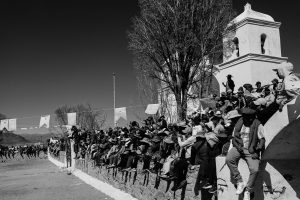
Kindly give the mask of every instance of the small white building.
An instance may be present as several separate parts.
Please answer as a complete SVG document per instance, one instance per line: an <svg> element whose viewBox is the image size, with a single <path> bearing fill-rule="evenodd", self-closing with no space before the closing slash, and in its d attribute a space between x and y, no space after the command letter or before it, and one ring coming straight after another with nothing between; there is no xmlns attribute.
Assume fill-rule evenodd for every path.
<svg viewBox="0 0 300 200"><path fill-rule="evenodd" d="M235 83L235 93L239 87L246 83L250 83L255 87L255 82L260 81L262 85L271 84L271 80L277 77L275 73L271 70L279 64L287 61L288 57L282 57L281 53L280 30L279 30L281 23L274 20L271 16L252 10L251 5L246 3L244 12L235 18L228 26L231 26L231 31L226 35L224 35L224 47L229 41L233 48L224 48L223 63L218 66L220 71L215 75L219 83L221 92L225 91L225 87L221 83L227 81L226 75L231 74Z"/></svg>

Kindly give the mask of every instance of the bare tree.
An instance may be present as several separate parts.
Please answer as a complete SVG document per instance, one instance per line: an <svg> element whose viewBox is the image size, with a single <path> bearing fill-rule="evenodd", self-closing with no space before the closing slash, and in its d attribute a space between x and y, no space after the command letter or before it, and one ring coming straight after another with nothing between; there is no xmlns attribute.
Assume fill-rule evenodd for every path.
<svg viewBox="0 0 300 200"><path fill-rule="evenodd" d="M90 105L88 103L87 105L79 104L80 105L72 106L67 106L67 105L60 107L59 108L55 110L56 118L57 122L62 126L63 125L67 125L67 113L69 113L76 112L77 116L77 124L82 128L84 128L88 130L93 130L102 128L105 123L106 119L106 115L104 112L100 111L94 111Z"/></svg>
<svg viewBox="0 0 300 200"><path fill-rule="evenodd" d="M201 81L198 76L203 74L205 59L211 59L218 53L223 52L223 43L222 41L223 35L227 30L228 24L233 17L232 4L231 0L139 0L140 15L134 18L132 30L128 32L129 42L129 49L141 60L147 61L148 65L140 65L138 69L148 77L156 80L162 82L163 87L169 88L175 96L177 107L178 118L182 119L186 117L188 91L191 86Z"/></svg>
<svg viewBox="0 0 300 200"><path fill-rule="evenodd" d="M7 115L5 115L1 113L0 114L0 120L8 118L5 116Z"/></svg>

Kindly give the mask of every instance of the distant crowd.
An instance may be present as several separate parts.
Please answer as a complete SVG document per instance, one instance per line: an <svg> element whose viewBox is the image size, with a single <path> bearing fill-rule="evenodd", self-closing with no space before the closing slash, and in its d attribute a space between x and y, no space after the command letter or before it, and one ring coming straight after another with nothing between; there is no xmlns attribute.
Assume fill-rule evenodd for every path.
<svg viewBox="0 0 300 200"><path fill-rule="evenodd" d="M236 90L232 75L227 75L227 82L223 84L226 89L220 96L214 95L207 103L208 107L203 110L196 111L185 119L176 123L167 123L165 116L156 117L150 116L141 123L134 121L127 127L118 127L105 130L86 130L73 126L69 138L51 144L51 151L58 155L60 150L64 150L70 138L74 141L75 159L83 159L90 158L99 166L104 166L108 169L113 169L117 171L137 173L139 165L143 174L152 173L156 174L156 181L154 187L158 189L161 179L173 184L172 191L181 190L181 196L183 200L187 183L187 172L195 170L200 165L194 188L195 196L199 195L199 191L205 190L213 195L217 192L216 156L226 156L226 163L229 167L233 183L237 189L236 194L244 194L244 200L250 200L250 195L253 190L259 167L259 160L265 147L265 134L263 126L276 111L281 111L284 105L298 96L300 92L299 78L293 74L293 67L291 63L285 63L275 70L280 80L275 79L268 85L263 86L259 81L255 86L246 83ZM238 168L238 162L241 158L246 160L250 171L250 175L246 184L244 182Z"/></svg>
<svg viewBox="0 0 300 200"><path fill-rule="evenodd" d="M41 158L40 155L41 152L43 152L44 158L47 154L47 146L41 145L24 145L10 146L0 145L0 158L2 162L4 162L8 159L17 159L21 158L23 159L27 157L28 159L33 158Z"/></svg>

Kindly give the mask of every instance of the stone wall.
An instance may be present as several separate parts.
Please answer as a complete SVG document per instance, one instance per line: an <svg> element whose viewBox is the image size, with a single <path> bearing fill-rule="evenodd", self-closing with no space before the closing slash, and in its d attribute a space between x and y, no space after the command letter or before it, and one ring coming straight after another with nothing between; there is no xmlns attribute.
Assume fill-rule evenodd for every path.
<svg viewBox="0 0 300 200"><path fill-rule="evenodd" d="M166 193L167 186L167 182L163 180L160 181L159 189L154 188L155 183L156 175L152 173L149 173L149 182L144 184L144 180L145 176L141 171L141 165L138 166L137 175L135 183L133 183L134 176L134 172L117 172L115 176L113 175L116 171L112 169L106 169L106 167L95 167L93 161L86 159L81 160L76 160L75 164L76 168L94 177L132 195L134 197L141 200L161 200L174 199L173 197L174 193L171 189L173 185L173 181L170 186L170 189ZM193 190L196 178L198 171L198 167L194 170L189 172L187 176L187 180L188 184L185 193L185 200L190 200L195 199L194 191ZM215 199L210 194L203 191L203 195L207 197L201 199ZM180 199L182 190L181 189L175 192L175 198ZM201 194L197 197L200 199ZM126 179L126 173L128 174Z"/></svg>
<svg viewBox="0 0 300 200"><path fill-rule="evenodd" d="M55 154L50 153L51 157L60 162L66 164L66 152L64 151L60 151L58 156L53 155Z"/></svg>

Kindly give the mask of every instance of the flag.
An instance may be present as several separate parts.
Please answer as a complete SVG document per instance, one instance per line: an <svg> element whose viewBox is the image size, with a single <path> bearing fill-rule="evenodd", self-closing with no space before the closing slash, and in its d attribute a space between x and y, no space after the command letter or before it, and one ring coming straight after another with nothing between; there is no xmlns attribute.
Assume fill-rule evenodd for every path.
<svg viewBox="0 0 300 200"><path fill-rule="evenodd" d="M40 127L49 128L50 122L50 115L44 115L46 116L41 116L40 123L39 127L42 128Z"/></svg>
<svg viewBox="0 0 300 200"><path fill-rule="evenodd" d="M5 127L8 131L8 119L3 119L5 120L1 120L0 123L0 130L3 130Z"/></svg>
<svg viewBox="0 0 300 200"><path fill-rule="evenodd" d="M122 107L120 108L115 108L115 124L120 118L124 118L122 119L127 120L126 109L126 107Z"/></svg>
<svg viewBox="0 0 300 200"><path fill-rule="evenodd" d="M146 114L153 115L157 113L160 106L160 104L148 104L146 109L145 112Z"/></svg>
<svg viewBox="0 0 300 200"><path fill-rule="evenodd" d="M76 113L67 113L68 122L68 126L69 125L71 126L76 125Z"/></svg>
<svg viewBox="0 0 300 200"><path fill-rule="evenodd" d="M8 131L16 131L17 130L16 119L9 119L8 122Z"/></svg>

